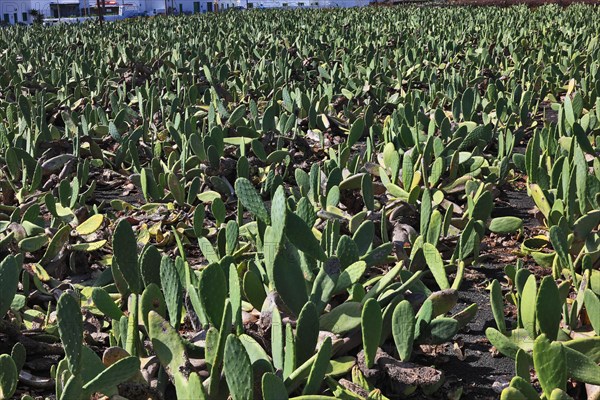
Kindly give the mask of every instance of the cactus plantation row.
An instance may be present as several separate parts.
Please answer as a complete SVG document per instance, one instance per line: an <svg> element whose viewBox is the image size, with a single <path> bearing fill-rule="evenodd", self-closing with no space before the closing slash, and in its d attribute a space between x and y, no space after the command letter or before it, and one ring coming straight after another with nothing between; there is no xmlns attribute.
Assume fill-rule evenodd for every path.
<svg viewBox="0 0 600 400"><path fill-rule="evenodd" d="M102 399L320 400L467 399L600 399L600 9L576 4L567 8L368 7L364 9L255 11L129 20L110 23L1 28L0 32L0 399ZM502 361L510 367L503 379L478 389L472 385ZM490 353L488 367L471 366L472 358Z"/></svg>

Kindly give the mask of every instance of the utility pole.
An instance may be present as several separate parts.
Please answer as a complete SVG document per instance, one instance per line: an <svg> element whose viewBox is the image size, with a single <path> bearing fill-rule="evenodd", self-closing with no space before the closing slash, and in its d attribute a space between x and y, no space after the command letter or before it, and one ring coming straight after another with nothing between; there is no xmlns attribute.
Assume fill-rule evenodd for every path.
<svg viewBox="0 0 600 400"><path fill-rule="evenodd" d="M104 0L96 0L97 13L99 20L101 28L103 25L104 18L102 5L104 4Z"/></svg>

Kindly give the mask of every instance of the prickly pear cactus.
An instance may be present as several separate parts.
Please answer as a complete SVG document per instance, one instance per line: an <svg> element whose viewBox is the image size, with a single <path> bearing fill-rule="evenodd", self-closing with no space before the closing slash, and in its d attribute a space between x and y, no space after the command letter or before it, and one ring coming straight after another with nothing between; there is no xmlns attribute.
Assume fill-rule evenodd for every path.
<svg viewBox="0 0 600 400"><path fill-rule="evenodd" d="M537 325L539 332L543 333L551 340L556 340L558 335L560 324L562 317L562 303L561 298L557 284L552 276L545 276L541 283L536 300L536 315Z"/></svg>
<svg viewBox="0 0 600 400"><path fill-rule="evenodd" d="M600 336L600 298L590 289L586 289L584 296L585 305L590 322L597 336Z"/></svg>
<svg viewBox="0 0 600 400"><path fill-rule="evenodd" d="M16 389L18 380L18 372L17 367L11 356L3 353L0 357L0 400L10 399L13 395Z"/></svg>
<svg viewBox="0 0 600 400"><path fill-rule="evenodd" d="M409 361L412 352L415 330L415 315L411 304L406 300L402 300L395 308L392 317L392 332L400 360L405 361Z"/></svg>
<svg viewBox="0 0 600 400"><path fill-rule="evenodd" d="M137 247L137 240L130 224L125 218L118 223L113 235L113 249L114 253L113 268L118 269L121 274L127 283L130 291L136 294L141 294L141 282L138 264Z"/></svg>
<svg viewBox="0 0 600 400"><path fill-rule="evenodd" d="M171 325L164 318L154 311L150 311L148 318L148 334L152 342L154 350L159 359L169 373L174 374L183 366L187 365L187 359L185 353L185 348L179 335Z"/></svg>
<svg viewBox="0 0 600 400"><path fill-rule="evenodd" d="M306 384L303 390L303 395L314 395L318 393L324 379L331 356L332 348L332 342L330 337L327 337L321 346L311 367Z"/></svg>
<svg viewBox="0 0 600 400"><path fill-rule="evenodd" d="M223 270L219 264L214 263L208 265L202 272L199 282L199 296L204 309L211 325L217 327L221 326L227 294L227 282Z"/></svg>
<svg viewBox="0 0 600 400"><path fill-rule="evenodd" d="M110 296L105 289L100 287L95 287L92 293L92 300L94 301L94 305L105 315L115 320L119 320L123 316L123 312L121 310Z"/></svg>
<svg viewBox="0 0 600 400"><path fill-rule="evenodd" d="M249 356L239 338L232 334L227 337L225 345L223 370L224 370L226 380L233 400L252 400L253 396L253 371Z"/></svg>
<svg viewBox="0 0 600 400"><path fill-rule="evenodd" d="M506 216L502 217L494 218L490 221L488 228L491 232L502 234L508 234L516 232L523 228L523 222L520 218L512 216Z"/></svg>
<svg viewBox="0 0 600 400"><path fill-rule="evenodd" d="M245 208L257 218L267 224L270 224L270 218L266 208L262 200L251 182L245 178L238 178L235 183L235 189L237 197Z"/></svg>
<svg viewBox="0 0 600 400"><path fill-rule="evenodd" d="M4 316L10 308L12 302L18 287L20 269L21 268L16 258L13 255L5 257L0 264L0 318L3 318Z"/></svg>
<svg viewBox="0 0 600 400"><path fill-rule="evenodd" d="M150 311L154 311L164 318L166 317L166 304L162 293L157 285L151 282L144 290L141 296L140 300L141 316L147 329L148 329L149 325L149 318L148 318Z"/></svg>
<svg viewBox="0 0 600 400"><path fill-rule="evenodd" d="M17 368L17 371L21 371L26 361L26 350L24 346L21 342L19 342L15 344L11 350L11 354L10 354Z"/></svg>
<svg viewBox="0 0 600 400"><path fill-rule="evenodd" d="M61 340L65 351L65 355L68 362L69 371L74 375L79 373L81 366L80 362L83 340L83 329L81 307L79 303L71 293L63 293L58 302L57 311L58 328Z"/></svg>
<svg viewBox="0 0 600 400"><path fill-rule="evenodd" d="M313 302L307 302L301 311L297 321L296 336L296 365L300 365L310 358L314 353L317 344L319 329L319 324L317 310Z"/></svg>
<svg viewBox="0 0 600 400"><path fill-rule="evenodd" d="M149 245L143 252L140 256L139 263L140 275L144 286L146 287L152 283L160 286L160 270L161 256L159 250L153 245Z"/></svg>
<svg viewBox="0 0 600 400"><path fill-rule="evenodd" d="M558 342L552 342L547 338L545 334L541 334L534 343L533 350L533 356L534 366L541 386L543 391L546 395L550 394L556 389L566 390L567 378L567 361L565 351L563 345Z"/></svg>
<svg viewBox="0 0 600 400"><path fill-rule="evenodd" d="M282 380L273 373L265 373L262 378L262 392L264 400L285 400L289 399L287 390Z"/></svg>
<svg viewBox="0 0 600 400"><path fill-rule="evenodd" d="M284 231L286 222L287 208L286 198L284 189L281 185L275 192L271 205L271 223L272 235L274 243L265 243L265 245L271 246L276 250L282 243L284 236Z"/></svg>
<svg viewBox="0 0 600 400"><path fill-rule="evenodd" d="M320 244L312 232L311 229L300 217L293 213L287 213L286 222L286 235L290 242L300 250L311 257L321 261L326 261L327 257Z"/></svg>
<svg viewBox="0 0 600 400"><path fill-rule="evenodd" d="M179 328L183 299L182 300L183 291L182 284L176 269L175 263L169 256L165 255L161 258L160 271L160 276L161 284L167 309L171 323L175 328Z"/></svg>
<svg viewBox="0 0 600 400"><path fill-rule="evenodd" d="M372 367L374 363L381 336L382 326L382 315L381 308L376 300L370 297L364 304L361 315L361 329L363 346L365 357L365 361L368 368Z"/></svg>
<svg viewBox="0 0 600 400"><path fill-rule="evenodd" d="M96 392L100 393L104 393L108 390L114 388L121 383L125 382L139 373L140 369L140 361L138 357L126 357L116 362L104 370L83 386L85 393L91 395Z"/></svg>

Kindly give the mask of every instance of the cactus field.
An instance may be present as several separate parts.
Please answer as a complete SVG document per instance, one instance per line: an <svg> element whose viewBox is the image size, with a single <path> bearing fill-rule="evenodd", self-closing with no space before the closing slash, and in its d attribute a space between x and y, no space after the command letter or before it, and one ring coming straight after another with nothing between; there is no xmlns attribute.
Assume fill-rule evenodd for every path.
<svg viewBox="0 0 600 400"><path fill-rule="evenodd" d="M590 5L538 7L397 6L350 9L265 10L131 19L112 23L0 28L0 400L172 400L386 400L405 399L600 400L600 8Z"/></svg>

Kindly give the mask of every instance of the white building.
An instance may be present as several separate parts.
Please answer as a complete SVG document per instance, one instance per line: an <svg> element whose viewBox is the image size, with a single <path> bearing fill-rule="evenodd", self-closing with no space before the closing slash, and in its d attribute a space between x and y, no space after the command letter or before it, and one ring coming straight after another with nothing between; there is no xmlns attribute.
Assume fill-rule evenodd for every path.
<svg viewBox="0 0 600 400"><path fill-rule="evenodd" d="M33 18L30 12L35 9L48 20L65 20L71 18L93 16L97 15L96 0L0 0L0 20L10 23L31 23ZM114 16L125 17L140 15L151 15L164 14L167 6L170 13L201 13L214 11L216 3L211 0L106 0L105 16L109 19ZM240 6L240 0L226 0L218 2L222 8Z"/></svg>
<svg viewBox="0 0 600 400"><path fill-rule="evenodd" d="M96 13L96 0L0 0L0 16L2 20L11 23L31 23L33 19L31 12L35 10L46 19L67 19L87 16ZM129 0L106 0L106 15L124 15L134 9L137 10L138 6L134 4Z"/></svg>
<svg viewBox="0 0 600 400"><path fill-rule="evenodd" d="M105 16L107 20L143 15L151 15L164 14L168 6L169 13L184 14L201 13L217 11L224 11L234 8L242 8L246 9L261 8L347 7L364 6L369 4L369 0L106 0ZM101 0L0 0L0 20L11 24L18 23L31 23L33 19L30 11L34 10L43 15L45 20L54 21L77 22L87 17L97 15L96 2Z"/></svg>
<svg viewBox="0 0 600 400"><path fill-rule="evenodd" d="M28 23L31 21L32 17L29 13L31 9L31 0L0 0L0 20L11 24L19 22ZM48 9L49 12L49 6Z"/></svg>

